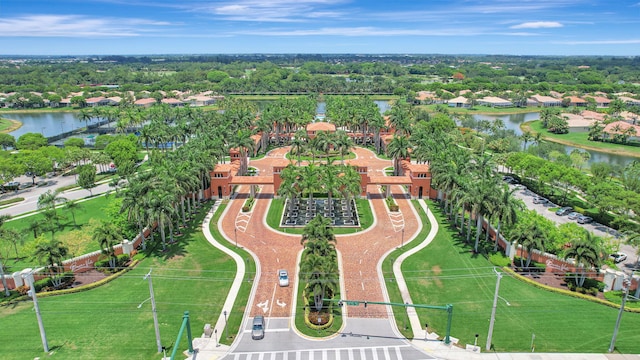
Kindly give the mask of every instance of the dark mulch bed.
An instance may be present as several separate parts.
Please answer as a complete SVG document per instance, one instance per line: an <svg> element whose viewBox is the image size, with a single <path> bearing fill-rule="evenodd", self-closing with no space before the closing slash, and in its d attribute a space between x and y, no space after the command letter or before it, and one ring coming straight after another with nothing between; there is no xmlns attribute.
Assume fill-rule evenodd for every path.
<svg viewBox="0 0 640 360"><path fill-rule="evenodd" d="M75 280L71 287L73 288L92 283L96 282L103 279L108 275L95 269L92 269L85 272L75 274Z"/></svg>
<svg viewBox="0 0 640 360"><path fill-rule="evenodd" d="M528 278L539 283L555 288L564 290L568 290L567 284L564 280L564 274L551 273L543 272L539 273L535 272L518 272L518 274ZM601 299L605 299L603 293L599 292L596 297Z"/></svg>

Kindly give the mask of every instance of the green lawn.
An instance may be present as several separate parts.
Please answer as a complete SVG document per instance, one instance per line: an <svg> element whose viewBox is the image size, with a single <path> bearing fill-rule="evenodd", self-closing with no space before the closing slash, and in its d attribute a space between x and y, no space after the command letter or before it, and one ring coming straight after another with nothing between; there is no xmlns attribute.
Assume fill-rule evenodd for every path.
<svg viewBox="0 0 640 360"><path fill-rule="evenodd" d="M236 271L235 262L209 244L200 231L200 226L207 209L202 209L193 224L179 241L171 246L169 252L164 253L149 248L148 256L134 270L101 287L80 293L40 298L39 302L44 325L53 354L46 358L74 359L158 359L151 308L147 300L139 310L138 305L149 298L149 285L142 277L152 268L153 282L162 342L171 351L181 324L183 312L189 310L193 337L200 336L205 323L216 323ZM0 308L0 321L11 326L0 326L0 338L7 339L0 348L0 359L31 359L44 356L36 319L31 302L23 302L12 306ZM245 309L236 305L229 318L230 324ZM180 352L187 348L186 332L178 348ZM236 331L229 330L229 335L235 335Z"/></svg>
<svg viewBox="0 0 640 360"><path fill-rule="evenodd" d="M355 199L358 211L358 215L360 219L361 227L356 228L338 227L332 228L335 235L345 234L350 234L361 231L370 227L373 223L373 216L369 202L367 199ZM276 230L292 234L303 234L303 227L295 228L289 228L291 227L284 228L279 226L283 212L284 202L283 198L272 199L270 208L268 209L267 218L267 225Z"/></svg>
<svg viewBox="0 0 640 360"><path fill-rule="evenodd" d="M640 157L640 147L597 141L592 141L588 140L588 132L570 132L566 134L557 134L551 133L542 127L542 123L540 120L536 120L522 124L523 128L528 126L534 133L541 133L544 140L546 140L576 147L595 150L612 153L624 154L630 156Z"/></svg>
<svg viewBox="0 0 640 360"><path fill-rule="evenodd" d="M251 289L256 273L256 265L250 254L242 248L236 248L235 245L225 240L218 230L217 225L220 217L227 204L222 204L216 212L210 224L210 230L213 236L221 243L229 248L233 248L233 250L245 259L245 280L242 284L240 290L233 306L233 310L228 314L228 333L229 337L225 339L223 335L219 337L221 343L229 345L234 341L242 324L242 320L248 303Z"/></svg>
<svg viewBox="0 0 640 360"><path fill-rule="evenodd" d="M431 225L425 213L417 200L411 200L418 213L421 221L423 225L422 229L413 241L407 243L401 248L395 250L389 254L382 264L382 270L389 296L390 302L397 303L404 303L393 274L393 263L401 254L413 248L421 243L426 237L431 229ZM404 308L398 307L394 307L394 317L398 328L403 335L409 339L413 339L414 335L409 324L409 319Z"/></svg>
<svg viewBox="0 0 640 360"><path fill-rule="evenodd" d="M586 352L605 353L608 348L617 316L618 310L588 301L536 288L505 274L500 284L500 296L509 301L510 307L501 299L498 303L493 342L496 352L530 352L532 334L535 334L535 352ZM457 237L457 232L449 227L438 207L430 204L440 224L438 235L430 245L404 262L402 268L414 303L436 305L454 304L453 315L452 336L460 339L460 344L473 343L475 333L480 334L479 343L485 346L496 280L491 264L484 256L477 256L470 253L471 248ZM640 314L624 313L617 342L617 349L623 353L640 353ZM439 335L445 336L446 312L418 309L421 323L428 323L431 331L436 331Z"/></svg>
<svg viewBox="0 0 640 360"><path fill-rule="evenodd" d="M116 198L113 196L100 196L78 203L78 208L74 210L77 226L74 226L73 217L69 210L64 209L64 205L58 205L56 211L64 218L60 220L61 228L55 232L54 238L63 242L68 239L66 237L71 231L78 230L84 225L88 223L90 219L100 219L104 218L104 209ZM44 215L40 213L29 216L9 221L4 224L4 228L17 230L23 237L23 242L18 245L18 250L19 258L16 262L13 245L6 242L2 244L4 253L8 254L8 259L4 264L16 270L37 264L31 258L31 254L23 252L24 245L30 243L34 238L33 231L29 230L29 224L35 221L44 219ZM94 251L99 250L101 246L96 242L88 241L70 249L74 256ZM47 239L51 239L51 231L44 234Z"/></svg>
<svg viewBox="0 0 640 360"><path fill-rule="evenodd" d="M541 111L539 107L526 107L520 108L516 107L506 108L496 108L488 106L484 106L476 105L473 109L463 108L449 107L446 105L420 105L419 108L422 108L432 112L439 106L443 106L447 109L449 113L458 114L489 114L498 115L515 114L537 112Z"/></svg>

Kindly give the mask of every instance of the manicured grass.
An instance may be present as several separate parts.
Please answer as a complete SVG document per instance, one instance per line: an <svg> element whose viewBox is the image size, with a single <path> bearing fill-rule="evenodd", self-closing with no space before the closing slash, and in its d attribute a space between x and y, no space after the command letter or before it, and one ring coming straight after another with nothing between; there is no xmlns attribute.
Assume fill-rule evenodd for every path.
<svg viewBox="0 0 640 360"><path fill-rule="evenodd" d="M629 156L640 157L640 147L606 142L588 140L588 132L570 132L566 134L557 134L551 133L542 127L542 123L539 119L534 121L526 122L520 126L524 129L529 128L534 133L541 133L543 139L575 147L611 153L628 155Z"/></svg>
<svg viewBox="0 0 640 360"><path fill-rule="evenodd" d="M71 359L156 359L160 357L157 353L151 307L149 300L149 284L142 278L151 269L162 344L172 351L181 324L184 311L189 310L193 337L200 336L205 323L216 323L236 271L235 262L209 244L200 231L200 225L207 210L203 208L193 223L176 243L171 245L168 252L161 252L157 235L155 247L147 250L148 257L129 273L99 288L79 293L41 298L39 303L48 340L53 353L46 358ZM0 327L0 338L7 339L0 348L0 359L31 359L44 356L35 315L30 302L23 302L11 307L0 307L0 318L3 324L12 324ZM187 349L186 331L178 347L179 353ZM141 308L136 307L142 302Z"/></svg>
<svg viewBox="0 0 640 360"><path fill-rule="evenodd" d="M24 201L24 198L20 197L16 197L18 198L14 198L0 201L0 207L4 208L9 206L6 205L12 205L12 204Z"/></svg>
<svg viewBox="0 0 640 360"><path fill-rule="evenodd" d="M216 240L227 247L232 249L245 259L245 276L239 292L232 309L229 313L227 320L228 322L228 339L221 334L219 334L220 343L229 345L234 341L238 334L242 325L242 320L247 306L252 285L256 275L256 265L253 259L249 253L241 248L236 248L235 245L225 240L218 230L217 225L221 215L226 206L226 203L222 203L216 212L210 224L210 231Z"/></svg>
<svg viewBox="0 0 640 360"><path fill-rule="evenodd" d="M535 334L535 352L588 352L603 353L607 351L611 338L618 311L613 308L534 287L505 274L502 279L500 287L500 296L509 301L510 307L502 300L498 301L493 339L494 349L500 352L530 352L532 334ZM491 265L484 256L471 254L471 246L458 238L456 229L451 229L438 207L430 205L440 224L438 235L430 245L405 261L402 268L414 303L436 305L454 304L453 315L452 336L460 339L460 344L473 343L476 332L480 334L479 344L485 345L496 281L496 276ZM640 353L640 314L624 313L617 341L617 349L623 353ZM421 323L428 323L431 331L435 331L441 336L445 335L446 313L442 311L417 309Z"/></svg>
<svg viewBox="0 0 640 360"><path fill-rule="evenodd" d="M103 209L107 207L110 202L114 200L113 196L100 196L78 203L78 208L74 211L76 220L78 227L74 226L73 218L70 212L61 204L56 207L56 211L65 218L60 221L61 228L56 231L54 238L64 243L66 234L73 230L78 230L84 225L88 223L90 219L99 219L104 218L104 213ZM9 221L5 223L4 228L17 230L23 237L24 242L18 245L18 252L20 259L14 259L15 253L12 246L8 253L10 258L5 261L5 265L10 267L15 270L36 265L30 254L22 252L24 245L30 242L34 239L32 231L28 229L30 223L39 220L43 220L45 216L41 213ZM74 256L86 253L100 249L99 243L91 241L77 249L74 250ZM47 239L51 239L51 232L45 232L44 235Z"/></svg>
<svg viewBox="0 0 640 360"><path fill-rule="evenodd" d="M431 111L435 111L436 107L443 106L447 109L449 113L456 114L487 114L500 115L515 114L537 112L541 111L539 107L526 107L520 108L516 107L506 108L495 108L493 107L476 105L473 109L465 108L448 107L446 104L442 105L437 105L421 105L417 107Z"/></svg>
<svg viewBox="0 0 640 360"><path fill-rule="evenodd" d="M338 235L343 234L352 234L366 229L373 224L373 216L369 202L365 199L357 199L355 200L358 211L358 215L360 219L361 227L356 228L340 227L334 227L333 230L334 234ZM280 221L283 213L284 205L284 198L278 198L272 200L270 208L268 209L267 218L267 225L276 230L292 234L303 234L303 227L298 227L294 228L288 227L280 227Z"/></svg>
<svg viewBox="0 0 640 360"><path fill-rule="evenodd" d="M393 273L393 263L401 254L419 245L426 237L431 229L431 225L425 213L417 200L411 200L418 213L423 227L414 240L405 244L402 248L393 250L382 263L382 270L390 301L394 303L403 303L402 297ZM405 338L411 339L415 336L409 324L409 319L405 308L399 307L394 307L393 312L397 327Z"/></svg>

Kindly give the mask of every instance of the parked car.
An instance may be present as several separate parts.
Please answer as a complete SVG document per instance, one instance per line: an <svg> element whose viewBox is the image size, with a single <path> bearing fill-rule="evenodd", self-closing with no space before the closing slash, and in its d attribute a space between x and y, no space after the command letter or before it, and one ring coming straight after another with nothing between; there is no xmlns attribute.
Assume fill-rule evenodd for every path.
<svg viewBox="0 0 640 360"><path fill-rule="evenodd" d="M577 212L572 212L568 215L568 219L571 220L576 220L580 215L581 217L581 214Z"/></svg>
<svg viewBox="0 0 640 360"><path fill-rule="evenodd" d="M621 252L616 252L618 253L611 254L610 257L615 263L619 263L624 261L627 259L627 255L626 254Z"/></svg>
<svg viewBox="0 0 640 360"><path fill-rule="evenodd" d="M534 198L533 201L534 204L544 204L548 202L548 200L547 199L543 197L538 196Z"/></svg>
<svg viewBox="0 0 640 360"><path fill-rule="evenodd" d="M265 338L264 337L264 317L260 315L259 315L255 317L254 316L251 334L253 340L257 340Z"/></svg>
<svg viewBox="0 0 640 360"><path fill-rule="evenodd" d="M282 288L283 287L289 286L289 279L287 270L282 269L278 271L279 284Z"/></svg>
<svg viewBox="0 0 640 360"><path fill-rule="evenodd" d="M573 211L573 208L571 207L562 207L556 211L556 215L561 216L567 215Z"/></svg>
<svg viewBox="0 0 640 360"><path fill-rule="evenodd" d="M577 218L577 222L580 224L587 224L593 222L593 218L586 216L582 215Z"/></svg>
<svg viewBox="0 0 640 360"><path fill-rule="evenodd" d="M8 191L11 190L16 190L19 188L20 184L19 182L13 181L11 182L9 182L3 185L4 190Z"/></svg>

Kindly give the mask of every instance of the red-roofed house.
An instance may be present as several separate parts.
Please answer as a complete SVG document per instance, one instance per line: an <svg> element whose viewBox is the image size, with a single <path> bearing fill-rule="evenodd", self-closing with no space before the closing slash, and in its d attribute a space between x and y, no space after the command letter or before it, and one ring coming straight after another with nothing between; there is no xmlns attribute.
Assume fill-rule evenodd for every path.
<svg viewBox="0 0 640 360"><path fill-rule="evenodd" d="M173 98L166 98L161 100L161 103L166 104L172 107L177 107L184 106L184 102L180 100Z"/></svg>
<svg viewBox="0 0 640 360"><path fill-rule="evenodd" d="M334 124L326 122L315 122L307 125L306 128L309 138L314 138L318 132L323 131L331 132L332 133L336 131L336 128Z"/></svg>
<svg viewBox="0 0 640 360"><path fill-rule="evenodd" d="M587 101L579 97L575 96L566 96L568 97L564 97L564 99L568 99L568 103L567 104L568 106L579 107L586 107L587 105Z"/></svg>
<svg viewBox="0 0 640 360"><path fill-rule="evenodd" d="M624 142L632 140L633 141L640 141L640 126L636 125L633 125L623 121L616 121L606 125L604 129L602 130L603 134L607 134L609 138L622 140Z"/></svg>
<svg viewBox="0 0 640 360"><path fill-rule="evenodd" d="M157 103L156 99L152 98L142 98L144 99L139 99L134 102L134 105L143 107L148 108L152 106Z"/></svg>

